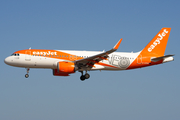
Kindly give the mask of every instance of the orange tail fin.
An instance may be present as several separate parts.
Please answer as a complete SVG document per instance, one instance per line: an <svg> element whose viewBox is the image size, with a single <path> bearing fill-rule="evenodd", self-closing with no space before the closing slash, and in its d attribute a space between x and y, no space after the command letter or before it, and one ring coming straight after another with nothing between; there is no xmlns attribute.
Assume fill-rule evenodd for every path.
<svg viewBox="0 0 180 120"><path fill-rule="evenodd" d="M171 29L172 28L162 28L159 32L149 43L141 52L141 55L146 56L152 56L156 57L160 56L164 56L165 51L169 36Z"/></svg>

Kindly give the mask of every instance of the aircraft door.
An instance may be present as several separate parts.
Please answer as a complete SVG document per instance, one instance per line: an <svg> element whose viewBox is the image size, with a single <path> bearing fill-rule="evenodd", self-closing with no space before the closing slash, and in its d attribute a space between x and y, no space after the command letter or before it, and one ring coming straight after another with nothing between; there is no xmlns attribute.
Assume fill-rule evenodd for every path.
<svg viewBox="0 0 180 120"><path fill-rule="evenodd" d="M31 51L29 50L26 51L25 59L26 61L30 61L31 59Z"/></svg>
<svg viewBox="0 0 180 120"><path fill-rule="evenodd" d="M149 64L151 60L150 61L150 57L146 57L141 55L139 55L137 59L137 64Z"/></svg>
<svg viewBox="0 0 180 120"><path fill-rule="evenodd" d="M142 64L142 55L139 55L137 59L137 64Z"/></svg>

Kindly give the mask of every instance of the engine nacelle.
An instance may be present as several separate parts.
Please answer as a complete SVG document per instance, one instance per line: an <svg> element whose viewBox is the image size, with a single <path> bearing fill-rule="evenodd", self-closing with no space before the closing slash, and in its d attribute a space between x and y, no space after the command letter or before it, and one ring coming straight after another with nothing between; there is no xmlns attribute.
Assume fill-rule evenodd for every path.
<svg viewBox="0 0 180 120"><path fill-rule="evenodd" d="M58 62L57 65L57 69L53 69L53 75L56 76L69 76L69 74L74 73L75 73L75 64L71 62Z"/></svg>
<svg viewBox="0 0 180 120"><path fill-rule="evenodd" d="M60 72L56 69L53 69L53 75L56 76L69 76L69 74L68 73Z"/></svg>

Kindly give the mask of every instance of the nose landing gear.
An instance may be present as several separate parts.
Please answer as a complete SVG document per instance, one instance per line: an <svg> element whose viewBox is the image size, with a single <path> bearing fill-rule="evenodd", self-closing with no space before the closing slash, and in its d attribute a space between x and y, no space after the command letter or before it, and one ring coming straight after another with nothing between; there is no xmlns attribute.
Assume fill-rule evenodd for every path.
<svg viewBox="0 0 180 120"><path fill-rule="evenodd" d="M81 72L82 74L80 78L81 81L85 81L83 80L90 78L90 76L87 72L87 70L85 75L83 75L83 71Z"/></svg>
<svg viewBox="0 0 180 120"><path fill-rule="evenodd" d="M29 76L29 74L25 74L25 77L28 78Z"/></svg>
<svg viewBox="0 0 180 120"><path fill-rule="evenodd" d="M28 78L29 77L29 73L28 75L30 69L28 68L26 68L27 72L27 74L25 74L25 78Z"/></svg>

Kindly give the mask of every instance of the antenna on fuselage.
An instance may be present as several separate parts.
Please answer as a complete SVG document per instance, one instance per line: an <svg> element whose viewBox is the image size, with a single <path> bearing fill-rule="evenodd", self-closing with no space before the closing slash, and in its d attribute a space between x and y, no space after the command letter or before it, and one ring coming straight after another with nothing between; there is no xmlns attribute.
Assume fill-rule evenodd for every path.
<svg viewBox="0 0 180 120"><path fill-rule="evenodd" d="M31 50L31 47L28 49Z"/></svg>

